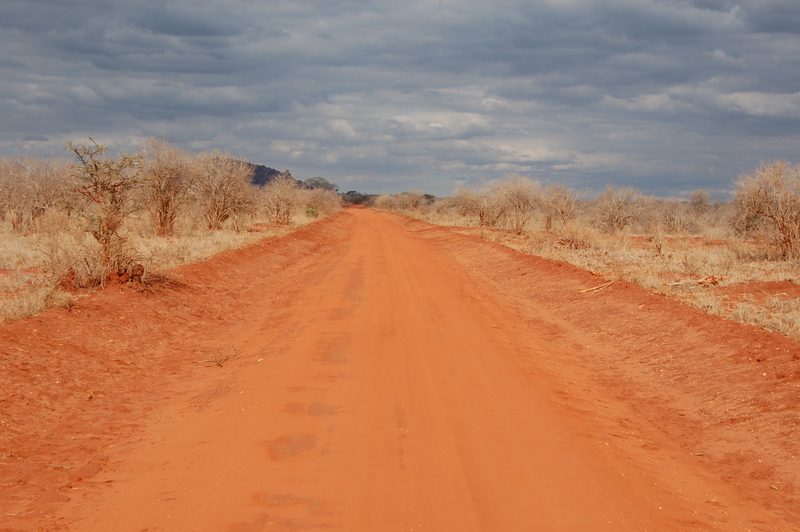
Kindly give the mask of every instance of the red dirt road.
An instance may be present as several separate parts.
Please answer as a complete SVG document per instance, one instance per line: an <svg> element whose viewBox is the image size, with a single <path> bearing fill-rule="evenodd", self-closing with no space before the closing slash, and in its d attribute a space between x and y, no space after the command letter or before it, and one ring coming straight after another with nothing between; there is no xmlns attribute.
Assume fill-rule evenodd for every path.
<svg viewBox="0 0 800 532"><path fill-rule="evenodd" d="M350 208L302 231L172 272L166 282L145 294L114 287L69 311L56 311L0 329L3 392L0 530L138 531L399 530L463 531L798 530L797 412L800 378L797 344L777 335L710 317L621 282L597 293L579 291L604 282L588 273L398 216Z"/></svg>

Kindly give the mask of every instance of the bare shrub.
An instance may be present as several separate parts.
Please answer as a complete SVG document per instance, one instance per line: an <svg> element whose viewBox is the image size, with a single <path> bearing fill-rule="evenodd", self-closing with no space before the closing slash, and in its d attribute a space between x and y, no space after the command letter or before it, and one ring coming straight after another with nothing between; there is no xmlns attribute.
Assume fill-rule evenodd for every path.
<svg viewBox="0 0 800 532"><path fill-rule="evenodd" d="M552 230L554 220L559 219L563 227L566 226L570 221L574 219L577 213L577 204L580 196L575 192L562 184L553 184L546 187L543 192L542 197L545 213L545 229Z"/></svg>
<svg viewBox="0 0 800 532"><path fill-rule="evenodd" d="M50 209L62 206L68 191L68 169L64 159L39 159L31 157L21 157L14 159L7 159L0 162L0 200L4 215L9 214L13 230L24 232L35 231L35 221Z"/></svg>
<svg viewBox="0 0 800 532"><path fill-rule="evenodd" d="M266 185L262 189L260 195L262 204L266 212L268 217L272 223L282 225L290 225L293 211L299 200L299 184L291 175L287 170L274 178Z"/></svg>
<svg viewBox="0 0 800 532"><path fill-rule="evenodd" d="M124 220L135 208L132 201L132 192L139 184L138 164L139 160L136 156L122 154L116 159L104 156L107 149L90 138L91 145L74 144L70 141L66 149L72 151L80 163L73 166L73 174L77 181L76 191L90 204L82 213L89 222L90 232L101 246L102 264L105 272L127 270L131 265L132 258L124 238L119 232Z"/></svg>
<svg viewBox="0 0 800 532"><path fill-rule="evenodd" d="M453 197L445 197L443 198L436 198L430 205L430 207L423 217L427 221L440 225L459 226L463 226L469 223L459 212L457 198Z"/></svg>
<svg viewBox="0 0 800 532"><path fill-rule="evenodd" d="M651 226L649 232L651 241L656 251L656 255L661 256L664 254L666 243L667 245L667 231L664 224L660 223L656 223Z"/></svg>
<svg viewBox="0 0 800 532"><path fill-rule="evenodd" d="M342 206L342 197L332 189L322 188L315 188L310 190L303 190L299 191L302 203L304 203L307 216L314 212L313 217L317 217L319 215L328 216L340 210Z"/></svg>
<svg viewBox="0 0 800 532"><path fill-rule="evenodd" d="M454 209L462 216L475 219L480 227L498 227L505 222L517 234L521 234L525 226L532 218L541 201L539 183L525 176L517 174L510 174L504 181L487 184L474 188L463 187L456 190L454 197L447 203L447 207Z"/></svg>
<svg viewBox="0 0 800 532"><path fill-rule="evenodd" d="M45 268L55 287L59 284L63 284L65 288L74 289L91 288L101 284L108 272L107 267L103 261L102 249L98 241L94 239L85 232L64 224L59 227L55 225L59 220L59 216L53 214L53 219L38 237L35 245L37 250L43 255ZM132 255L128 250L126 257Z"/></svg>
<svg viewBox="0 0 800 532"><path fill-rule="evenodd" d="M9 215L13 216L11 205L11 201L12 191L15 184L18 180L19 169L14 160L10 158L0 159L0 221L5 221Z"/></svg>
<svg viewBox="0 0 800 532"><path fill-rule="evenodd" d="M506 218L511 230L516 234L521 234L525 226L533 216L540 202L540 184L528 177L517 174L511 174L499 185L494 190L494 194L498 195L501 202L505 203Z"/></svg>
<svg viewBox="0 0 800 532"><path fill-rule="evenodd" d="M396 195L396 207L405 211L417 211L421 209L421 207L427 203L425 194L419 190L410 190Z"/></svg>
<svg viewBox="0 0 800 532"><path fill-rule="evenodd" d="M557 243L566 248L572 250L589 250L598 247L598 239L595 231L590 228L572 221L568 221L557 233L558 238Z"/></svg>
<svg viewBox="0 0 800 532"><path fill-rule="evenodd" d="M152 138L147 140L142 148L142 188L144 204L150 215L151 224L154 234L161 236L166 236L174 233L180 207L185 203L193 174L193 170L189 154L161 139Z"/></svg>
<svg viewBox="0 0 800 532"><path fill-rule="evenodd" d="M483 185L482 187L474 189L466 188L460 188L456 191L454 199L455 206L458 212L463 216L475 219L480 227L497 227L506 216L508 204L497 192L497 185Z"/></svg>
<svg viewBox="0 0 800 532"><path fill-rule="evenodd" d="M778 248L783 259L800 257L800 166L789 164L785 159L763 164L754 172L741 175L738 180L735 201L740 213L740 221L750 220L750 230L760 222L764 222L773 242Z"/></svg>
<svg viewBox="0 0 800 532"><path fill-rule="evenodd" d="M689 197L689 203L694 214L699 217L708 213L712 207L709 194L707 190L698 189L692 192Z"/></svg>
<svg viewBox="0 0 800 532"><path fill-rule="evenodd" d="M216 150L202 153L193 163L194 174L190 191L198 203L208 230L219 230L227 220L250 210L253 205L253 192L251 186L253 167L246 162L236 158L230 154Z"/></svg>
<svg viewBox="0 0 800 532"><path fill-rule="evenodd" d="M373 207L384 210L388 210L408 214L423 214L428 212L430 207L434 200L433 196L427 195L421 191L417 190L410 190L410 191L394 194L382 194L375 198L372 203Z"/></svg>
<svg viewBox="0 0 800 532"><path fill-rule="evenodd" d="M378 209L392 211L396 210L396 202L394 196L387 194L380 194L373 202L373 206Z"/></svg>
<svg viewBox="0 0 800 532"><path fill-rule="evenodd" d="M431 206L431 211L437 215L450 217L454 216L458 216L458 207L456 198L452 197L444 197L442 198L436 198Z"/></svg>
<svg viewBox="0 0 800 532"><path fill-rule="evenodd" d="M640 214L644 202L641 193L632 187L617 187L609 185L595 200L596 216L596 223L603 230L611 233L623 230Z"/></svg>
<svg viewBox="0 0 800 532"><path fill-rule="evenodd" d="M653 206L656 207L657 214L656 219L651 222L651 226L654 230L662 232L671 233L677 232L682 230L684 226L684 213L682 205L677 201L671 199L666 201L654 202Z"/></svg>

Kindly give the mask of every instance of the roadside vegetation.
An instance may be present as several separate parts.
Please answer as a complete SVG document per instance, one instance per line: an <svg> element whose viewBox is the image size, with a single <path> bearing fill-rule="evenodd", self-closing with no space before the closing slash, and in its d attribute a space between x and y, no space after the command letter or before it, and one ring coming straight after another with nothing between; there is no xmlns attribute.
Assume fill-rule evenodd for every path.
<svg viewBox="0 0 800 532"><path fill-rule="evenodd" d="M457 190L450 198L436 198L417 189L399 194L374 196L351 191L340 195L335 185L315 176L302 184L285 171L254 185L254 165L223 151L189 153L161 139L148 139L137 153L109 155L107 148L91 139L70 143L65 149L67 156L49 158L19 157L0 160L0 316L0 322L16 320L55 306L70 307L78 297L110 282L131 282L143 287L159 272L181 264L204 260L221 251L250 244L266 236L283 234L339 210L343 202L368 204L443 225L535 255L571 263L598 275L598 286L624 279L712 313L800 338L800 279L800 166L783 161L768 162L736 179L734 196L728 202L712 201L705 190L696 190L683 199L663 199L645 195L634 188L610 186L595 196L556 183L545 185L521 175Z"/></svg>
<svg viewBox="0 0 800 532"><path fill-rule="evenodd" d="M526 253L571 263L597 275L599 289L623 279L714 314L782 333L800 340L800 237L800 166L776 160L738 178L735 193L730 202L712 201L705 190L696 190L683 199L665 199L648 196L633 188L610 186L592 198L583 192L557 184L544 186L528 177L512 175L503 180L457 190L452 197L434 198L415 191L377 197L372 204L377 208L394 211L506 245Z"/></svg>
<svg viewBox="0 0 800 532"><path fill-rule="evenodd" d="M283 234L338 211L343 203L339 195L329 188L314 188L295 179L286 170L262 185L253 185L254 165L230 154L218 151L190 153L159 139L148 139L137 153L109 155L107 148L90 138L83 142L70 142L64 150L70 155L48 159L24 157L0 159L0 323L30 316L51 307L70 307L78 297L110 282L131 282L143 288L156 277L154 273L187 263L201 261L224 250L247 245L267 236Z"/></svg>

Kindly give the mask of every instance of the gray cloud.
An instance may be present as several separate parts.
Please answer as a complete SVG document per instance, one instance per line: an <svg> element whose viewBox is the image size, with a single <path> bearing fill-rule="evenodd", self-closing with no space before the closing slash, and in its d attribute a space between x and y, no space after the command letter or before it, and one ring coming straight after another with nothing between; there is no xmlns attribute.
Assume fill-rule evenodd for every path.
<svg viewBox="0 0 800 532"><path fill-rule="evenodd" d="M0 156L28 152L53 155L67 140L89 134L120 149L133 149L145 136L163 135L187 149L222 148L270 166L291 169L298 177L325 176L341 186L379 192L418 188L445 195L458 184L518 172L583 188L601 189L607 182L629 184L663 195L680 194L697 187L724 193L735 176L770 158L793 157L800 131L800 37L800 9L794 1L760 0L746 3L717 0L502 1L490 3L475 0L342 2L294 1L175 1L25 0L0 3L0 39L5 49L0 65Z"/></svg>
<svg viewBox="0 0 800 532"><path fill-rule="evenodd" d="M783 0L756 0L742 5L745 20L751 29L757 32L774 33L785 33L796 34L800 33L800 6L795 2Z"/></svg>

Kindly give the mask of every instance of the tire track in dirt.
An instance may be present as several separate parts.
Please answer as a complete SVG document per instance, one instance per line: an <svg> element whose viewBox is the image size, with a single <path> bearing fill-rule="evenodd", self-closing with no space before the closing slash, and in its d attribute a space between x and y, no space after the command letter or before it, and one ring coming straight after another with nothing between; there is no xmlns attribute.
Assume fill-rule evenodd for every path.
<svg viewBox="0 0 800 532"><path fill-rule="evenodd" d="M303 232L175 272L183 287L143 297L117 291L89 302L110 317L128 307L146 313L151 324L119 334L133 349L137 338L159 343L156 351L141 342L137 373L159 353L173 353L170 372L158 366L145 375L119 369L120 381L137 378L145 385L121 387L111 400L131 406L104 427L117 427L83 453L92 472L88 479L36 484L36 471L31 471L28 486L40 485L42 504L18 503L7 524L8 530L312 530L791 530L797 520L780 501L753 495L759 480L727 478L717 462L690 454L697 444L739 446L732 433L708 432L710 405L686 383L705 378L722 379L723 370L680 379L681 356L648 358L650 350L686 347L692 355L705 348L719 365L728 364L734 338L710 336L704 317L676 315L683 336L672 335L662 321L674 312L668 304L656 305L651 295L616 286L596 298L578 297L576 287L586 288L588 274L401 217L359 209L350 209ZM208 349L229 344L243 353L222 366L187 369L187 345ZM34 347L29 324L19 324L4 338ZM659 364L670 372L668 381L652 375ZM51 460L58 449L39 449L41 460ZM84 350L102 352L103 336ZM62 441L82 433L72 425ZM176 315L166 325L159 311ZM787 465L779 478L791 479Z"/></svg>

